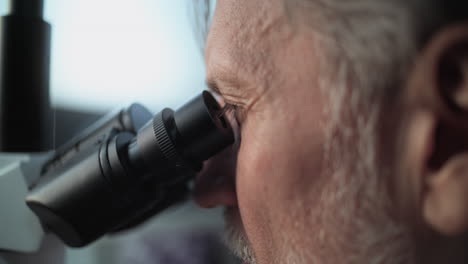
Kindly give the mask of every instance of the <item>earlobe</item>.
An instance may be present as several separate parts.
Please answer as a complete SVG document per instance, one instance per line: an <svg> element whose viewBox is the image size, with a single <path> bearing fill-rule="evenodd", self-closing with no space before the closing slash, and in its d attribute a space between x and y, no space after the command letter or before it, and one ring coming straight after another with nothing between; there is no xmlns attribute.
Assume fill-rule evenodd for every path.
<svg viewBox="0 0 468 264"><path fill-rule="evenodd" d="M442 234L449 236L457 236L468 232L468 153L458 155L447 161L441 169L428 177L426 181L426 189L423 200L423 216L426 222L435 230Z"/></svg>

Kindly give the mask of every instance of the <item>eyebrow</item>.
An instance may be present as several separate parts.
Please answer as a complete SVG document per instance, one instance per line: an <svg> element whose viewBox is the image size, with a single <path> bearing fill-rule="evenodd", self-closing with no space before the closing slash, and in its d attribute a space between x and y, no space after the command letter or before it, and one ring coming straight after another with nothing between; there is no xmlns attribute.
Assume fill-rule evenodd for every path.
<svg viewBox="0 0 468 264"><path fill-rule="evenodd" d="M205 82L209 90L210 90L218 94L221 94L220 90L215 80L210 80L208 78Z"/></svg>

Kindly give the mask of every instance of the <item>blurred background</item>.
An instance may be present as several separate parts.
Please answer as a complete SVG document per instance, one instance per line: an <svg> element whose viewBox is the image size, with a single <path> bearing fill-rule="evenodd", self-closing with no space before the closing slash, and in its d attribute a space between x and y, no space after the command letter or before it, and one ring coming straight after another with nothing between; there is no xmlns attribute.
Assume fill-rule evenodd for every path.
<svg viewBox="0 0 468 264"><path fill-rule="evenodd" d="M204 89L204 63L196 33L194 8L192 0L49 0L45 0L45 20L52 24L51 77L51 100L54 108L55 132L54 146L59 146L106 113L129 105L134 102L142 103L155 113L165 107L176 108ZM222 209L206 210L197 208L191 201L177 208L158 216L132 231L104 238L84 249L66 249L67 264L120 263L162 263L166 264L199 263L238 263L227 252L219 241L223 229ZM8 11L7 0L0 0L0 11L3 16Z"/></svg>

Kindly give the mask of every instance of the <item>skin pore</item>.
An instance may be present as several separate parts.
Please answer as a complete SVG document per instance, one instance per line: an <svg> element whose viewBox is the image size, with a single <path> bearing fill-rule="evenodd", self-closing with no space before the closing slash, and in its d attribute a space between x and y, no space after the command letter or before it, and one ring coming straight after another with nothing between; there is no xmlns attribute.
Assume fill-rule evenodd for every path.
<svg viewBox="0 0 468 264"><path fill-rule="evenodd" d="M304 16L304 12L289 5L300 1L270 0L218 0L205 51L208 83L227 105L234 105L235 118L231 118L238 133L237 142L233 148L210 160L196 182L194 199L203 207L223 206L227 208L226 214L228 242L235 253L249 263L417 263L437 263L437 258L423 259L417 255L430 248L433 256L458 255L458 251L442 249L438 243L416 244L421 234L433 233L431 219L424 216L434 212L423 208L420 203L425 197L422 191L429 182L415 180L419 172L406 169L427 166L425 156L430 148L433 127L419 119L418 101L422 96L406 96L430 84L410 81L414 75L431 76L432 72L411 71L407 82L398 82L404 77L397 75L393 69L408 68L407 56L393 54L391 50L380 61L350 56L332 49L339 42L334 36L310 26L313 21ZM381 98L361 95L363 89L378 88L381 82L390 87L401 86L402 93L381 104ZM459 240L457 232L457 239L442 239L454 247ZM436 234L422 237L442 241ZM436 203L428 201L427 208L433 208ZM410 106L405 103L408 98L414 98ZM438 192L436 197L446 197L444 192ZM375 69L372 75L362 69ZM421 135L428 135L429 139L421 140ZM341 57L351 58L345 61Z"/></svg>

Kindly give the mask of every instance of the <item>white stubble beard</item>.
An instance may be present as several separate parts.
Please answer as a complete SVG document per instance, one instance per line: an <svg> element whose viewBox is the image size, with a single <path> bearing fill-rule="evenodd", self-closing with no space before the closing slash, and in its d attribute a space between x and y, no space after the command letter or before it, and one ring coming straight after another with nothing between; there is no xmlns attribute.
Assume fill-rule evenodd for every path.
<svg viewBox="0 0 468 264"><path fill-rule="evenodd" d="M242 222L238 213L238 208L226 208L224 213L225 215L225 225L224 240L225 244L231 251L234 255L249 264L256 264L256 262L253 250L242 225Z"/></svg>

